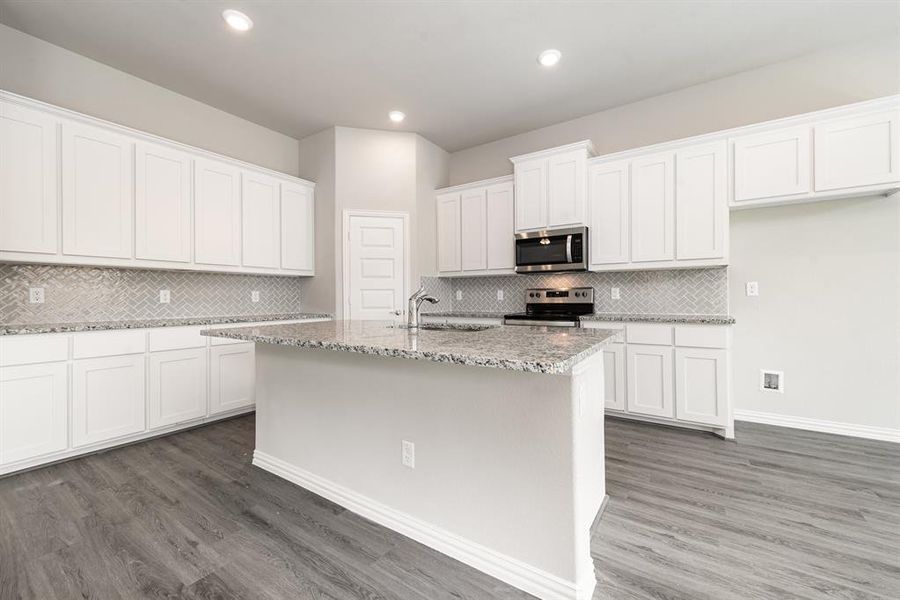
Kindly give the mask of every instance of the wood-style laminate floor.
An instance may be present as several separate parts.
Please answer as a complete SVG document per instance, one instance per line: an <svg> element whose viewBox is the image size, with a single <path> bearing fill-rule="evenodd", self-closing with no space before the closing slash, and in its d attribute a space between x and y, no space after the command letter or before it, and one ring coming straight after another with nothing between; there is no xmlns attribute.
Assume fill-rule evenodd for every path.
<svg viewBox="0 0 900 600"><path fill-rule="evenodd" d="M0 479L0 598L58 599L183 598L427 600L446 599L523 599L529 596L250 465L254 422L250 416ZM737 599L900 598L900 446L740 423L735 444L709 435L611 419L607 424L607 472L610 503L594 535L593 550L598 578L597 599Z"/></svg>

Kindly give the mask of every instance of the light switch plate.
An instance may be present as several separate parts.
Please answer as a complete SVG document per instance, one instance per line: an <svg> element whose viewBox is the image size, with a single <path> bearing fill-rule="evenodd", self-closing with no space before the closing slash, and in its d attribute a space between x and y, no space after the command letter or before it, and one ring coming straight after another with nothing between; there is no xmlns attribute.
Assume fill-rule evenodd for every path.
<svg viewBox="0 0 900 600"><path fill-rule="evenodd" d="M159 291L159 302L165 304L170 303L171 299L171 295L170 290L164 289Z"/></svg>
<svg viewBox="0 0 900 600"><path fill-rule="evenodd" d="M29 290L29 303L34 304L43 304L45 301L45 291L43 287L30 287Z"/></svg>
<svg viewBox="0 0 900 600"><path fill-rule="evenodd" d="M620 289L617 287L612 287L610 291L610 295L611 299L615 300L619 300L621 298L620 293Z"/></svg>
<svg viewBox="0 0 900 600"><path fill-rule="evenodd" d="M406 440L402 440L402 455L401 459L404 466L414 469L415 467L415 443Z"/></svg>
<svg viewBox="0 0 900 600"><path fill-rule="evenodd" d="M752 282L747 282L745 288L746 292L746 296L750 297L754 297L759 296L759 289L758 282L754 281L750 281Z"/></svg>
<svg viewBox="0 0 900 600"><path fill-rule="evenodd" d="M259 302L260 298L260 292L255 290L251 292L251 302L255 303Z"/></svg>

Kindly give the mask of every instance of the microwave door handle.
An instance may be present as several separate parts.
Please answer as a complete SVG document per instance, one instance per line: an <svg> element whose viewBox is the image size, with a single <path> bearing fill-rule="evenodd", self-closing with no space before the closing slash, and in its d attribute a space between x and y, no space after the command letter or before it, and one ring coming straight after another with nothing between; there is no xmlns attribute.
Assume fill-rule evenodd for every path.
<svg viewBox="0 0 900 600"><path fill-rule="evenodd" d="M567 263L572 263L572 242L573 234L568 234L566 241L566 255Z"/></svg>

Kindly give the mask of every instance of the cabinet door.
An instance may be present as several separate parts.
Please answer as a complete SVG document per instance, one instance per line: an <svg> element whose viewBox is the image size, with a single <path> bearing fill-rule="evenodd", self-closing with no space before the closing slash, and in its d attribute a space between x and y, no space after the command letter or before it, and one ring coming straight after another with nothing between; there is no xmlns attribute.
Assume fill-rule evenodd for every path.
<svg viewBox="0 0 900 600"><path fill-rule="evenodd" d="M67 446L67 366L65 362L0 368L0 466L65 450Z"/></svg>
<svg viewBox="0 0 900 600"><path fill-rule="evenodd" d="M623 161L589 166L589 192L591 208L591 219L590 244L591 264L612 264L629 262L629 162Z"/></svg>
<svg viewBox="0 0 900 600"><path fill-rule="evenodd" d="M674 162L672 154L663 154L635 159L631 166L631 262L665 261L674 259Z"/></svg>
<svg viewBox="0 0 900 600"><path fill-rule="evenodd" d="M810 127L801 127L735 138L733 143L734 153L734 199L736 203L779 197L786 197L810 193Z"/></svg>
<svg viewBox="0 0 900 600"><path fill-rule="evenodd" d="M163 261L191 262L191 158L185 153L162 146L141 142L136 145L135 196L135 257L139 259Z"/></svg>
<svg viewBox="0 0 900 600"><path fill-rule="evenodd" d="M547 228L547 203L548 199L547 180L548 163L547 159L536 159L515 164L515 203L516 231Z"/></svg>
<svg viewBox="0 0 900 600"><path fill-rule="evenodd" d="M275 179L259 174L245 171L242 175L242 264L247 267L278 268L280 261L279 255L280 249L279 241L280 229L279 202L279 184Z"/></svg>
<svg viewBox="0 0 900 600"><path fill-rule="evenodd" d="M513 270L515 266L515 247L514 236L515 232L514 217L514 191L512 182L488 186L487 191L487 268Z"/></svg>
<svg viewBox="0 0 900 600"><path fill-rule="evenodd" d="M62 198L63 220L63 254L92 257L132 258L133 204L133 142L130 138L96 127L68 122L62 122Z"/></svg>
<svg viewBox="0 0 900 600"><path fill-rule="evenodd" d="M487 231L486 193L484 187L472 190L467 190L461 193L461 250L461 267L463 271L482 270L487 269L487 257L486 253Z"/></svg>
<svg viewBox="0 0 900 600"><path fill-rule="evenodd" d="M437 197L438 271L443 272L457 272L461 270L460 233L460 225L461 215L459 194L445 194Z"/></svg>
<svg viewBox="0 0 900 600"><path fill-rule="evenodd" d="M897 110L882 113L828 122L816 126L814 131L815 155L815 191L823 191L880 184L900 181L900 117Z"/></svg>
<svg viewBox="0 0 900 600"><path fill-rule="evenodd" d="M243 343L239 344L211 347L209 351L210 361L210 401L209 414L213 415L254 405L255 373L255 343Z"/></svg>
<svg viewBox="0 0 900 600"><path fill-rule="evenodd" d="M194 224L195 262L201 264L228 266L240 266L241 230L240 174L238 169L224 163L203 159L195 159L194 164Z"/></svg>
<svg viewBox="0 0 900 600"><path fill-rule="evenodd" d="M314 268L314 190L306 186L282 183L281 188L281 269L311 272Z"/></svg>
<svg viewBox="0 0 900 600"><path fill-rule="evenodd" d="M57 135L58 121L45 113L0 101L0 250L13 252L56 253L58 248L57 237L58 210L57 199Z"/></svg>
<svg viewBox="0 0 900 600"><path fill-rule="evenodd" d="M549 157L548 172L548 227L555 227L567 225L582 225L586 223L585 206L586 156L584 150L579 150Z"/></svg>
<svg viewBox="0 0 900 600"><path fill-rule="evenodd" d="M192 349L153 353L149 357L149 425L150 429L171 425L205 416L207 409L207 348Z"/></svg>
<svg viewBox="0 0 900 600"><path fill-rule="evenodd" d="M625 345L620 343L612 343L603 349L604 369L604 380L605 386L604 391L605 409L624 411L626 407L625 366L626 361L625 352Z"/></svg>
<svg viewBox="0 0 900 600"><path fill-rule="evenodd" d="M688 348L675 348L676 414L678 419L713 425L724 426L727 422L727 351L718 349Z"/></svg>
<svg viewBox="0 0 900 600"><path fill-rule="evenodd" d="M726 254L725 245L728 215L726 178L727 174L726 160L727 154L725 142L683 149L676 153L676 259L681 260L725 258Z"/></svg>
<svg viewBox="0 0 900 600"><path fill-rule="evenodd" d="M145 359L143 354L77 360L72 365L72 397L73 447L80 447L140 432L145 429Z"/></svg>
<svg viewBox="0 0 900 600"><path fill-rule="evenodd" d="M627 366L626 370L627 390L627 412L632 413L660 417L674 417L673 392L673 348L669 346L630 344L626 346Z"/></svg>

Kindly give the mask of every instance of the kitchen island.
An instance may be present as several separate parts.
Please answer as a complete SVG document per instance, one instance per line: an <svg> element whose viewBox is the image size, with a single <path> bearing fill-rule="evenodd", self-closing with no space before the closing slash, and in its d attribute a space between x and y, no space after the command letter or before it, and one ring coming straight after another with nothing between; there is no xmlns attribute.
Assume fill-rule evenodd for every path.
<svg viewBox="0 0 900 600"><path fill-rule="evenodd" d="M519 327L401 329L376 321L330 321L315 323L212 330L205 334L257 342L257 432L253 464L543 599L587 599L596 583L589 548L590 528L605 498L602 348L616 331Z"/></svg>

